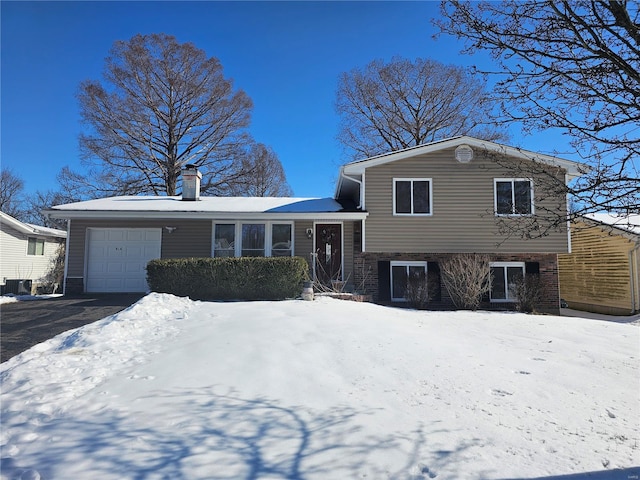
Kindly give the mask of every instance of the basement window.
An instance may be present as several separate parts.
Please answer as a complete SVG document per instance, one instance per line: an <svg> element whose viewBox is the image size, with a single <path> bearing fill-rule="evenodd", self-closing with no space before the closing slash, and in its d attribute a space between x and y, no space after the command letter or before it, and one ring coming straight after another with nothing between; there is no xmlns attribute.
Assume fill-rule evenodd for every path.
<svg viewBox="0 0 640 480"><path fill-rule="evenodd" d="M492 281L490 296L491 302L514 302L518 300L515 292L517 283L524 278L525 270L525 262L496 262L490 264Z"/></svg>
<svg viewBox="0 0 640 480"><path fill-rule="evenodd" d="M425 281L427 272L427 262L417 261L392 261L390 265L390 274L391 300L395 302L401 302L406 301L406 294L410 281Z"/></svg>

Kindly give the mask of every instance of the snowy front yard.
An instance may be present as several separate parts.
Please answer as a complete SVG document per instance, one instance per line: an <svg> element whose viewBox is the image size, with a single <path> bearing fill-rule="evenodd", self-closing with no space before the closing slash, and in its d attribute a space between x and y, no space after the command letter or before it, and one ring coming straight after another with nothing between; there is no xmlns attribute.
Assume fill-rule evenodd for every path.
<svg viewBox="0 0 640 480"><path fill-rule="evenodd" d="M601 472L585 478L629 480L640 474L639 326L573 318L478 312L418 312L323 298L310 302L206 303L152 293L124 312L59 336L1 364L2 479L421 479L488 479L531 478Z"/></svg>

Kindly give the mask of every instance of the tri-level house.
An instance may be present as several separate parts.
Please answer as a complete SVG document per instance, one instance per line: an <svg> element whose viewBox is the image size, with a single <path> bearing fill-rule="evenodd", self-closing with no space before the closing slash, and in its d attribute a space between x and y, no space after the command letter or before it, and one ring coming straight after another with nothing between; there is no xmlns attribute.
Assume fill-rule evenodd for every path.
<svg viewBox="0 0 640 480"><path fill-rule="evenodd" d="M520 275L539 274L545 291L540 310L558 311L560 299L558 285L558 254L570 252L570 232L565 224L549 231L546 235L527 238L503 233L505 224L535 218L537 210L566 212L567 200L542 188L542 177L554 176L563 184L581 173L578 163L469 137L459 136L347 164L341 168L334 198L285 198L199 197L199 172L192 167L184 171L182 197L116 197L56 206L48 212L52 217L69 219L66 280L67 292L146 291L145 265L151 258L301 255L308 260L312 277L371 295L377 302L403 302L407 279L413 272L429 272L438 278L439 263L453 254L464 253L489 255L494 282L486 306L502 306L514 302L512 284ZM435 302L446 307L449 301L445 289L438 289ZM519 168L524 164L536 164L534 169ZM522 176L522 171L541 172Z"/></svg>

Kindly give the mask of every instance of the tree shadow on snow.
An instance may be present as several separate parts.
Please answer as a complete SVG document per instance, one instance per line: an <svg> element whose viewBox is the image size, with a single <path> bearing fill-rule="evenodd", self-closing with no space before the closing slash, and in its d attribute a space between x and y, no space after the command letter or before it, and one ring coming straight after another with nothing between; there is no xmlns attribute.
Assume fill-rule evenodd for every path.
<svg viewBox="0 0 640 480"><path fill-rule="evenodd" d="M346 406L320 412L306 407L287 407L274 400L263 398L248 399L240 397L233 392L219 393L213 388L159 393L153 396L136 400L129 413L104 409L95 413L83 412L69 413L40 424L38 444L47 447L38 451L27 449L13 459L4 457L2 470L6 478L19 478L23 471L31 469L39 473L41 480L60 478L62 474L92 478L118 478L127 479L170 478L174 480L204 478L213 480L232 479L252 480L261 478L303 480L309 477L322 478L391 478L419 480L436 477L433 466L421 463L426 438L437 430L425 433L420 426L408 433L375 433L366 417L376 411L358 411ZM435 459L450 460L474 444L470 443L454 451L443 452ZM164 412L162 417L153 412Z"/></svg>

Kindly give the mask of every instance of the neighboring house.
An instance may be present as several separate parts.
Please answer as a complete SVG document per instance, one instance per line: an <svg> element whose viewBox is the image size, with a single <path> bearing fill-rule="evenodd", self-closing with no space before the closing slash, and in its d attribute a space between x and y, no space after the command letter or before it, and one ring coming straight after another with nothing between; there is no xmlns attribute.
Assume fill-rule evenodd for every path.
<svg viewBox="0 0 640 480"><path fill-rule="evenodd" d="M571 253L559 256L561 297L565 300L570 308L614 315L630 315L640 311L640 215L621 216L608 214L589 214L573 222L571 229L572 246Z"/></svg>
<svg viewBox="0 0 640 480"><path fill-rule="evenodd" d="M298 255L308 259L313 276L326 282L333 280L373 297L377 302L402 301L407 275L419 271L438 273L438 262L454 253L482 253L491 255L494 283L490 300L495 306L514 302L511 286L517 275L535 272L546 282L543 310L559 311L557 254L569 252L568 230L562 228L541 239L499 237L498 224L533 217L537 208L559 208L566 213L566 199L545 199L536 178L520 178L502 163L535 162L562 180L578 175L578 163L463 136L436 142L344 165L341 169L335 196L328 199L199 197L199 173L190 167L183 173L184 197L116 197L57 206L47 212L53 217L70 220L67 256L66 288L68 292L145 291L145 263L152 258ZM436 301L446 304L448 300L444 292Z"/></svg>
<svg viewBox="0 0 640 480"><path fill-rule="evenodd" d="M35 292L37 284L44 281L52 266L53 261L57 255L59 246L63 243L67 235L65 231L24 223L0 211L0 279L3 291L17 290L10 293L18 293L18 288L22 285L19 293ZM31 287L27 286L31 283Z"/></svg>

